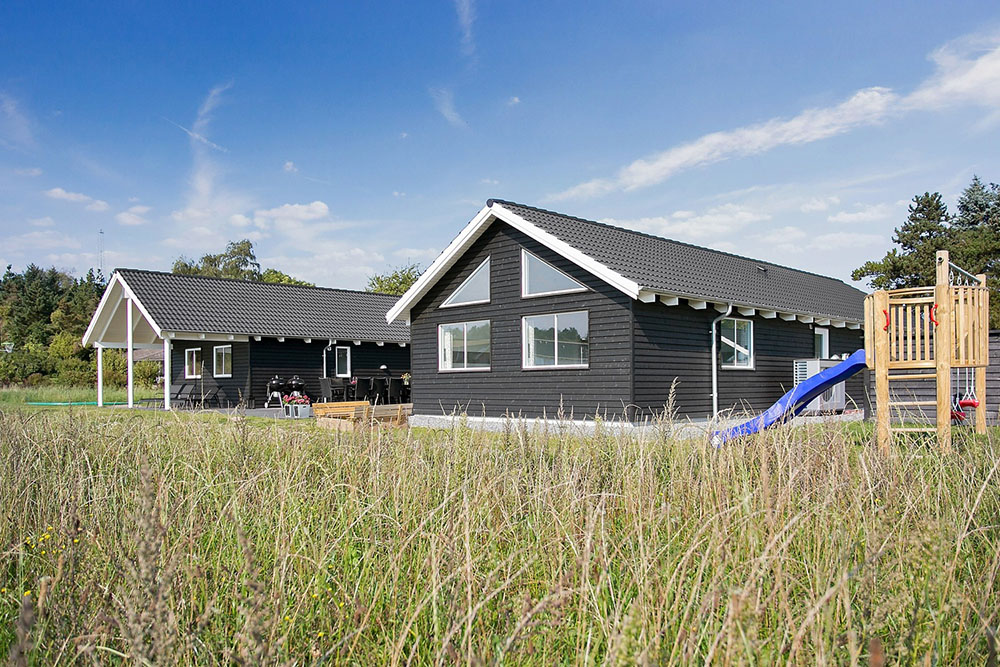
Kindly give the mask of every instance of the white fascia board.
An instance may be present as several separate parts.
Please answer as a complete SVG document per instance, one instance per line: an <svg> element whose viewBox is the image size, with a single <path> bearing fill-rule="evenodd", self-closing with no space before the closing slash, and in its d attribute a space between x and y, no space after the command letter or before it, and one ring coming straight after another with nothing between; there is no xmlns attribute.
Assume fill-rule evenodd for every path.
<svg viewBox="0 0 1000 667"><path fill-rule="evenodd" d="M111 297L114 287L120 283L119 274L116 272L110 280L94 313L82 339L82 346L86 348L92 344L101 341L95 341L93 338L98 321L105 315L105 309Z"/></svg>
<svg viewBox="0 0 1000 667"><path fill-rule="evenodd" d="M807 315L798 315L797 318L799 322L806 324L813 323L815 319L813 316Z"/></svg>
<svg viewBox="0 0 1000 667"><path fill-rule="evenodd" d="M174 340L190 340L224 342L247 342L251 336L246 335L230 334L216 334L196 332L164 332L163 337L168 337Z"/></svg>
<svg viewBox="0 0 1000 667"><path fill-rule="evenodd" d="M157 336L162 338L163 329L158 325L145 308L135 294L127 284L125 280L118 274L117 274L126 295L131 298L138 309L143 316L148 322L157 335Z"/></svg>
<svg viewBox="0 0 1000 667"><path fill-rule="evenodd" d="M831 325L836 328L844 328L846 325L846 321L844 320L831 320Z"/></svg>
<svg viewBox="0 0 1000 667"><path fill-rule="evenodd" d="M488 224L492 216L490 207L484 206L477 214L434 261L410 288L388 311L386 315L386 321L390 323L405 315L408 321L410 308L422 298L437 281L440 277L479 236Z"/></svg>
<svg viewBox="0 0 1000 667"><path fill-rule="evenodd" d="M497 203L489 207L485 207L478 213L411 287L386 314L387 323L405 316L409 318L409 310L419 299L423 298L444 272L448 270L468 248L494 220L500 220L535 240L634 299L639 297L640 286L554 236Z"/></svg>
<svg viewBox="0 0 1000 667"><path fill-rule="evenodd" d="M634 299L638 299L641 288L639 284L623 276L607 267L553 235L541 229L499 204L495 202L489 210L495 217L503 221L551 249Z"/></svg>

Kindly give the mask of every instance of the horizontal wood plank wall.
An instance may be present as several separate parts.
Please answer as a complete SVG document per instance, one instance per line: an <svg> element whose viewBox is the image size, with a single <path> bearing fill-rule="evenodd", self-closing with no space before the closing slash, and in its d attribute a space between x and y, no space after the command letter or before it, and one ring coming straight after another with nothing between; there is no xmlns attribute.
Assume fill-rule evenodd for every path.
<svg viewBox="0 0 1000 667"><path fill-rule="evenodd" d="M174 340L172 344L171 361L172 391L176 391L182 384L197 383L196 395L207 395L213 388L218 388L221 405L228 407L238 405L241 394L245 396L248 388L248 374L249 370L248 343L242 342L224 343L208 341L190 341ZM214 347L227 344L232 345L232 378L217 378L213 376L214 360ZM185 351L191 348L201 348L202 352L203 371L201 380L184 379Z"/></svg>
<svg viewBox="0 0 1000 667"><path fill-rule="evenodd" d="M987 389L987 422L992 425L1000 424L1000 368L1000 330L991 330L989 334L989 347L990 365L987 369L986 377ZM935 380L915 380L890 382L890 400L894 402L901 401L933 401L937 398ZM910 406L903 408L894 408L892 416L894 420L914 419L919 420L934 420L936 411L934 406ZM952 377L952 393L965 392L966 374L965 369L959 369L959 381L956 387L954 371ZM974 412L971 408L966 410L967 415L965 423L972 424L974 419ZM874 397L874 375L869 380L868 390ZM904 371L892 371L893 375L903 375Z"/></svg>
<svg viewBox="0 0 1000 667"><path fill-rule="evenodd" d="M411 311L412 367L412 389L415 414L428 415L450 414L456 410L475 416L523 415L527 417L556 416L562 408L564 416L579 419L597 415L620 416L632 398L631 298L504 223L494 223ZM582 370L521 370L521 316L562 312L586 309L589 313L590 341L590 368ZM437 327L441 324L480 320L491 320L491 370L487 372L438 372ZM522 246L590 288L589 292L521 299L520 252ZM488 255L491 259L491 303L440 309L441 304Z"/></svg>
<svg viewBox="0 0 1000 667"><path fill-rule="evenodd" d="M329 343L326 339L314 339L309 344L301 339L286 339L283 343L274 338L262 338L262 341L250 341L251 387L250 395L255 405L262 405L267 397L267 382L276 375L287 381L294 375L298 375L305 384L307 395L314 399L320 397L320 385L319 380L323 370L323 351ZM375 342L364 342L355 346L352 341L339 341L351 347L352 369L377 369L382 363L394 370L409 367L410 346L403 348L392 342L379 347ZM327 370L331 376L334 372L334 349L327 352Z"/></svg>
<svg viewBox="0 0 1000 667"><path fill-rule="evenodd" d="M710 323L721 314L713 309L693 310L682 301L678 306L635 302L635 403L643 415L662 412L673 380L677 379L675 406L680 416L701 420L711 414L711 352ZM812 325L754 316L747 318L734 313L735 318L753 320L755 356L754 370L718 369L719 411L731 410L757 412L767 408L793 386L793 360L813 357L814 349ZM864 344L860 331L830 328L830 351L831 355L852 353ZM862 375L848 381L849 406L852 399L861 407L865 399L865 385Z"/></svg>

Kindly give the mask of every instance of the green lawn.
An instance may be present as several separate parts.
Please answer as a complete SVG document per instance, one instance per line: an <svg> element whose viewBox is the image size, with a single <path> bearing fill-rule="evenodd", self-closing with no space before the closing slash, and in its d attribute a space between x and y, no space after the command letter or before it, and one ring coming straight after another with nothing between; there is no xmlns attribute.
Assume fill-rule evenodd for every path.
<svg viewBox="0 0 1000 667"><path fill-rule="evenodd" d="M97 393L95 387L67 387L51 385L44 385L36 387L22 387L0 388L0 404L23 404L29 402L97 402ZM106 387L104 393L104 399L106 403L117 402L126 402L127 398L126 388ZM162 396L162 390L142 387L135 387L135 399L148 397L152 398Z"/></svg>
<svg viewBox="0 0 1000 667"><path fill-rule="evenodd" d="M998 627L1000 554L1000 438L957 439L956 454L944 457L925 445L900 446L884 457L871 442L870 429L849 425L778 430L716 451L701 442L634 438L601 433L587 439L530 435L514 425L507 432L378 430L339 434L303 422L254 420L234 416L116 410L31 409L7 404L0 411L0 501L5 520L0 522L0 652L24 650L33 664L131 660L139 664L330 662L336 664L618 664L721 663L864 664L883 651L892 664L986 664L991 650L986 630Z"/></svg>

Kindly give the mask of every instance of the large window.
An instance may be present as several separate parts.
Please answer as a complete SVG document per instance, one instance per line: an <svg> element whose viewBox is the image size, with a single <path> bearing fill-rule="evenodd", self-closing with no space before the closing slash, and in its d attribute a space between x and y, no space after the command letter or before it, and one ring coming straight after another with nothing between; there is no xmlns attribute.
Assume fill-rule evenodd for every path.
<svg viewBox="0 0 1000 667"><path fill-rule="evenodd" d="M200 379L202 376L202 352L201 348L190 348L185 350L185 363L184 370L186 379Z"/></svg>
<svg viewBox="0 0 1000 667"><path fill-rule="evenodd" d="M721 364L723 368L738 369L753 369L754 365L753 344L753 321L729 318L722 321L720 328L721 346L720 344Z"/></svg>
<svg viewBox="0 0 1000 667"><path fill-rule="evenodd" d="M587 288L572 278L526 250L522 249L521 255L522 269L522 297L528 297L552 295L586 290Z"/></svg>
<svg viewBox="0 0 1000 667"><path fill-rule="evenodd" d="M335 376L342 378L351 377L351 351L350 347L344 346L337 346L335 352Z"/></svg>
<svg viewBox="0 0 1000 667"><path fill-rule="evenodd" d="M490 320L439 325L439 371L486 371L490 369Z"/></svg>
<svg viewBox="0 0 1000 667"><path fill-rule="evenodd" d="M522 365L524 369L547 368L586 368L589 363L589 324L587 311L530 316L523 317L523 358Z"/></svg>
<svg viewBox="0 0 1000 667"><path fill-rule="evenodd" d="M489 303L490 299L490 259L488 256L475 270L444 302L441 307L449 307L474 304Z"/></svg>
<svg viewBox="0 0 1000 667"><path fill-rule="evenodd" d="M214 369L213 376L219 378L228 378L232 376L232 345L226 345L224 346L218 346L214 347Z"/></svg>

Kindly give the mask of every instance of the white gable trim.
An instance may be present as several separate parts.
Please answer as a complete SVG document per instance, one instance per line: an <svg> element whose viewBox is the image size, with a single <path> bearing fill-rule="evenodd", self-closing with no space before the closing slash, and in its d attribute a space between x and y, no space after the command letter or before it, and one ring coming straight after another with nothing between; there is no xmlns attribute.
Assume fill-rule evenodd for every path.
<svg viewBox="0 0 1000 667"><path fill-rule="evenodd" d="M499 204L495 203L482 209L478 213L411 287L386 314L387 323L404 317L409 322L409 311L457 261L461 256L496 219L506 223L542 244L633 298L638 297L641 286L603 265L549 233L532 224Z"/></svg>
<svg viewBox="0 0 1000 667"><path fill-rule="evenodd" d="M107 327L107 321L102 329L99 336L94 334L98 323L107 317L108 322L117 307L118 303L109 303L116 284L122 291L119 301L131 298L133 303L157 335L162 339L163 331L151 316L144 306L124 280L120 273L116 272L109 282L87 329L82 339L82 345L86 347L103 342L97 339L102 337Z"/></svg>

